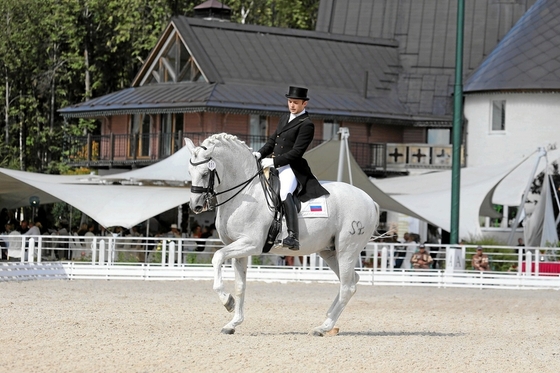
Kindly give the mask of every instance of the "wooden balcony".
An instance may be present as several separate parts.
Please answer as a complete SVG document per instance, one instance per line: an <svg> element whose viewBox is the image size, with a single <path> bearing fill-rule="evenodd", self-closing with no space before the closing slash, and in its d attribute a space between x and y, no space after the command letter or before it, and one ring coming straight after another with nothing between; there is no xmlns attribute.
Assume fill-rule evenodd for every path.
<svg viewBox="0 0 560 373"><path fill-rule="evenodd" d="M157 162L171 155L183 146L183 138L188 137L197 145L212 134L208 133L178 133L169 133L91 135L66 138L64 147L67 154L66 163L73 167L84 167L97 169L112 168L133 168L146 166ZM370 143L349 142L349 148L357 162L367 175L374 176L383 176L394 173L404 173L410 168L436 168L451 169L451 145L408 144L392 143ZM237 134L237 136L253 149L259 149L266 141L268 137ZM317 147L323 140L314 140L309 148Z"/></svg>

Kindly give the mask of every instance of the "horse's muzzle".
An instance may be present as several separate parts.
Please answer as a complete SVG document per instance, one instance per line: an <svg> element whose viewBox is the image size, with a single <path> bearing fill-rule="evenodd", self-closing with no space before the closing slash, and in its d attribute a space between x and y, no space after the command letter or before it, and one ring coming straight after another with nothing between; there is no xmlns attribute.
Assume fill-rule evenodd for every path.
<svg viewBox="0 0 560 373"><path fill-rule="evenodd" d="M205 210L203 206L196 206L191 210L196 214L202 213Z"/></svg>

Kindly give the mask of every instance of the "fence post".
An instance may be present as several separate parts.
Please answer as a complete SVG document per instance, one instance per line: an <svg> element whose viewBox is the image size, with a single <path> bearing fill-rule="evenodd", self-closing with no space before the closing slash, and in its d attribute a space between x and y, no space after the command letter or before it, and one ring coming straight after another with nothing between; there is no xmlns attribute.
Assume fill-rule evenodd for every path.
<svg viewBox="0 0 560 373"><path fill-rule="evenodd" d="M532 269L532 253L529 249L526 253L526 259L525 264L526 262L525 273L527 275L531 275ZM538 256L537 257L538 259Z"/></svg>
<svg viewBox="0 0 560 373"><path fill-rule="evenodd" d="M174 266L175 258L175 243L173 240L169 245L169 251L168 262L168 266L172 267Z"/></svg>
<svg viewBox="0 0 560 373"><path fill-rule="evenodd" d="M40 263L42 262L42 238L40 235L38 238L37 256L37 262Z"/></svg>
<svg viewBox="0 0 560 373"><path fill-rule="evenodd" d="M20 260L21 264L23 264L25 263L26 249L26 238L25 236L21 236L21 242L20 253L21 257Z"/></svg>
<svg viewBox="0 0 560 373"><path fill-rule="evenodd" d="M161 251L162 255L161 262L162 266L165 266L166 264L166 259L167 243L165 239L162 242L162 249Z"/></svg>
<svg viewBox="0 0 560 373"><path fill-rule="evenodd" d="M374 272L377 271L378 267L378 254L379 252L377 243L374 243L373 246L373 253L372 255L373 259L372 268Z"/></svg>
<svg viewBox="0 0 560 373"><path fill-rule="evenodd" d="M28 263L33 263L34 261L35 242L35 240L34 238L30 238L28 242Z"/></svg>
<svg viewBox="0 0 560 373"><path fill-rule="evenodd" d="M389 249L389 271L393 273L394 267L395 258L394 253L394 244L391 244L390 248Z"/></svg>
<svg viewBox="0 0 560 373"><path fill-rule="evenodd" d="M135 160L137 159L137 155L139 147L139 143L138 140L139 138L137 133L133 134L133 144L132 148L133 150L132 159Z"/></svg>
<svg viewBox="0 0 560 373"><path fill-rule="evenodd" d="M385 272L386 270L387 272L387 261L388 255L387 251L388 251L386 246L384 246L382 247L381 256L381 270Z"/></svg>
<svg viewBox="0 0 560 373"><path fill-rule="evenodd" d="M92 146L91 135L89 132L87 135L87 157L88 167L92 159Z"/></svg>
<svg viewBox="0 0 560 373"><path fill-rule="evenodd" d="M90 249L91 251L92 265L95 265L96 259L97 250L96 252L97 243L97 238L95 235L92 240Z"/></svg>
<svg viewBox="0 0 560 373"><path fill-rule="evenodd" d="M100 265L104 265L105 263L105 240L102 239L99 244L99 263Z"/></svg>
<svg viewBox="0 0 560 373"><path fill-rule="evenodd" d="M317 270L317 262L316 264L317 259L317 255L316 253L312 253L310 256L310 270Z"/></svg>
<svg viewBox="0 0 560 373"><path fill-rule="evenodd" d="M455 247L446 246L446 267L445 271L448 273L453 273L457 269L465 269L461 267L461 257L463 249Z"/></svg>
<svg viewBox="0 0 560 373"><path fill-rule="evenodd" d="M115 144L114 135L112 132L110 135L109 153L109 159L111 163L114 161L114 146Z"/></svg>
<svg viewBox="0 0 560 373"><path fill-rule="evenodd" d="M182 263L182 248L183 240L181 239L180 238L177 242L177 263L179 267Z"/></svg>

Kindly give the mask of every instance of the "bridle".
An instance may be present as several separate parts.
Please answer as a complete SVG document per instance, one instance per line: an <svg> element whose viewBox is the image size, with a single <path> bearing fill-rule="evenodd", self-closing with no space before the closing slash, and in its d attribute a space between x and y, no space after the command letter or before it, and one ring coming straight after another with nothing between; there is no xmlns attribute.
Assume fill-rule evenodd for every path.
<svg viewBox="0 0 560 373"><path fill-rule="evenodd" d="M203 194L204 199L208 210L212 211L217 207L222 205L234 198L249 185L251 181L259 175L263 173L262 168L258 167L257 173L245 181L231 188L217 193L214 189L215 178L220 185L221 181L216 168L216 162L210 157L199 162L193 162L190 160L190 165L197 166L207 163L209 171L209 181L207 187L191 185L191 193L199 194ZM220 203L217 203L217 196L234 190L240 188L235 194L226 200ZM204 150L208 150L205 147L201 146Z"/></svg>

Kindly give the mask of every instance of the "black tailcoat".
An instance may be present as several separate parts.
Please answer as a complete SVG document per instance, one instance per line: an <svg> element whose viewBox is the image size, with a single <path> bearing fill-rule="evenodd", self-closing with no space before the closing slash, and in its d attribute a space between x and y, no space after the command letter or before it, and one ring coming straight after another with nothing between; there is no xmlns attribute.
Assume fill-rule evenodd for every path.
<svg viewBox="0 0 560 373"><path fill-rule="evenodd" d="M298 186L295 193L300 201L305 202L311 199L330 194L323 188L313 174L307 162L303 157L303 155L314 137L314 125L306 112L288 123L289 114L281 116L277 130L269 137L267 142L259 151L263 158L273 154L274 166L278 168L286 165L290 165L295 175L298 182Z"/></svg>

